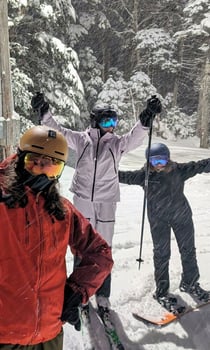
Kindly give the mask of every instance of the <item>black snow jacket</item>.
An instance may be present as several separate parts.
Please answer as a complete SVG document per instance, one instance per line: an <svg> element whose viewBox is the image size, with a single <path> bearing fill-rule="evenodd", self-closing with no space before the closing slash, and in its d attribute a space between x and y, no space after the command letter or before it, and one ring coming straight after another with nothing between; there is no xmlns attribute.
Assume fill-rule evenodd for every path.
<svg viewBox="0 0 210 350"><path fill-rule="evenodd" d="M175 215L179 215L179 219L184 218L188 215L193 215L189 204L184 194L184 184L186 180L198 174L210 172L210 158L208 159L204 159L196 162L192 161L187 163L178 163L170 161L163 171L158 172L151 166L149 173L148 186L147 203L148 217L150 222L158 218L165 221L169 221ZM145 167L135 171L119 171L119 182L122 183L132 185L141 185L144 189L145 183Z"/></svg>

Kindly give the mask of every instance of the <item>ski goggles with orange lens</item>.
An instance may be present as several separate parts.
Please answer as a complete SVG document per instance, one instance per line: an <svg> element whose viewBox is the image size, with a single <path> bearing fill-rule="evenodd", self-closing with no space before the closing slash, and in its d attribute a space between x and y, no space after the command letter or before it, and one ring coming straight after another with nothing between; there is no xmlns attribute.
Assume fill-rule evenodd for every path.
<svg viewBox="0 0 210 350"><path fill-rule="evenodd" d="M62 173L65 164L64 161L58 160L58 159L35 153L26 153L25 157L24 158L24 169L26 170L33 175L39 175L44 174L51 180L59 178Z"/></svg>
<svg viewBox="0 0 210 350"><path fill-rule="evenodd" d="M118 121L117 117L104 117L100 120L99 125L100 127L105 128L113 127L114 129L117 125Z"/></svg>
<svg viewBox="0 0 210 350"><path fill-rule="evenodd" d="M168 162L168 157L166 156L153 156L149 158L149 160L150 164L154 167L158 165L166 166L166 165Z"/></svg>

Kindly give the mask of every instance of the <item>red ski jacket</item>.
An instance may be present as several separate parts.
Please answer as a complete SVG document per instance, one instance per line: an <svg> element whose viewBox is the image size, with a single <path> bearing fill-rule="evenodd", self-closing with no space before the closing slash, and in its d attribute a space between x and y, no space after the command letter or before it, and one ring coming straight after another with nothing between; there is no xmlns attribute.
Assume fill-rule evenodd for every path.
<svg viewBox="0 0 210 350"><path fill-rule="evenodd" d="M1 222L0 231L0 343L8 343L25 345L45 342L56 337L61 330L62 324L60 320L63 305L64 293L64 286L67 278L65 257L68 244L73 252L78 251L82 258L82 264L71 273L70 284L74 291L79 290L83 296L83 302L86 302L88 298L95 293L111 270L113 263L110 249L105 242L94 230L89 223L74 207L67 199L63 199L66 210L66 216L63 221L59 221L47 213L44 207L44 200L42 196L34 195L27 187L28 203L25 208L8 209L4 203L0 203L0 218Z"/></svg>

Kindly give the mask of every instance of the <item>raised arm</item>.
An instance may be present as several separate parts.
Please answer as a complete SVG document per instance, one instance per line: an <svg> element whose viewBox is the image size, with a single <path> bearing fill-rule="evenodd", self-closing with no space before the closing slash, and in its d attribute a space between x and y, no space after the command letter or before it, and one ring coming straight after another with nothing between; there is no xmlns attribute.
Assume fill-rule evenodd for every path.
<svg viewBox="0 0 210 350"><path fill-rule="evenodd" d="M145 176L145 172L142 168L141 170L131 171L120 171L118 172L119 178L119 182L122 183L130 185L139 185L143 187L144 186Z"/></svg>
<svg viewBox="0 0 210 350"><path fill-rule="evenodd" d="M81 136L81 133L74 131L71 130L61 126L60 124L56 122L51 113L49 110L49 103L45 100L44 95L43 93L38 92L32 97L31 104L31 105L33 109L37 114L38 119L39 117L38 123L41 124L46 125L61 132L65 137L67 141L69 147L75 150L77 149L77 145L79 140Z"/></svg>
<svg viewBox="0 0 210 350"><path fill-rule="evenodd" d="M121 151L125 153L130 151L136 148L142 144L143 140L147 133L151 122L154 119L156 115L160 113L162 108L160 100L155 96L152 96L151 98L147 100L147 107L141 112L139 116L139 120L134 126L131 130L131 131L121 137Z"/></svg>
<svg viewBox="0 0 210 350"><path fill-rule="evenodd" d="M43 115L42 122L43 125L46 125L61 132L67 140L68 146L74 150L78 149L77 148L78 143L81 136L81 133L76 131L71 130L61 126L60 124L56 122L52 115L50 111L49 111Z"/></svg>
<svg viewBox="0 0 210 350"><path fill-rule="evenodd" d="M178 163L177 166L178 169L181 173L182 178L185 180L186 180L198 174L205 173L209 173L210 171L210 158L206 159L204 159L197 161L198 162L193 161L186 163Z"/></svg>

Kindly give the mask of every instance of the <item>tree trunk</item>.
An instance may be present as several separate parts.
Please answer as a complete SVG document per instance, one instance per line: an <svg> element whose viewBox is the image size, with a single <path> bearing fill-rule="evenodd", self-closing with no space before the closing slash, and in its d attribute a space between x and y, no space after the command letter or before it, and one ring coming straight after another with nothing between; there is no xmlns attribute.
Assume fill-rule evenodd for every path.
<svg viewBox="0 0 210 350"><path fill-rule="evenodd" d="M179 73L181 68L179 68L178 72L177 72L174 84L173 100L172 107L178 106L177 105L178 96L179 86L179 77L180 73ZM183 57L183 45L184 41L182 38L180 42L179 41L178 54L178 61L180 65L180 67L182 67Z"/></svg>
<svg viewBox="0 0 210 350"><path fill-rule="evenodd" d="M210 63L208 58L207 57L206 61L203 78L201 84L201 89L199 105L200 121L200 147L203 148L208 148L209 142L209 121L210 101Z"/></svg>
<svg viewBox="0 0 210 350"><path fill-rule="evenodd" d="M13 107L13 100L11 82L10 63L9 44L8 21L8 15L7 0L1 0L0 3L0 118L1 116L0 125L0 159L4 158L11 154L13 151L12 147L16 144L17 140L17 134L19 138L19 125L17 122L18 119L14 120L12 119L14 110Z"/></svg>
<svg viewBox="0 0 210 350"><path fill-rule="evenodd" d="M12 117L13 110L13 106L11 86L10 64L9 57L9 46L8 23L7 0L1 0L0 5L0 63L1 85L1 94L2 92L1 99L2 105L1 116L7 119Z"/></svg>

